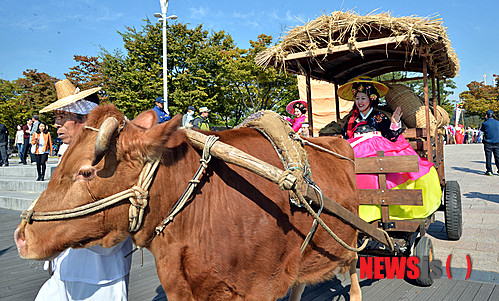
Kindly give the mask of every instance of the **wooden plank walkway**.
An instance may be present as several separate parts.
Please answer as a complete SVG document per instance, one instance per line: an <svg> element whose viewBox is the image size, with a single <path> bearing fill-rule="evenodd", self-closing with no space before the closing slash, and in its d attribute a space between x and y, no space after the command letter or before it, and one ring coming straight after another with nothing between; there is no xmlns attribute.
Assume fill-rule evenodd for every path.
<svg viewBox="0 0 499 301"><path fill-rule="evenodd" d="M433 286L426 288L414 286L403 280L360 280L364 301L373 300L448 300L453 301L458 300L495 301L499 300L499 284L442 278L435 281ZM42 269L43 262L28 261L19 258L13 238L14 229L20 221L19 212L0 209L0 222L2 226L0 232L0 300L6 301L33 300L39 289L48 278L48 273ZM167 299L158 279L153 256L149 251L145 250L143 254L143 266L141 266L141 257L139 251L133 255L132 268L130 276L129 300L143 300L166 301ZM339 276L343 281L336 279L313 286L307 287L302 298L303 301L344 300L349 300L350 281L347 276ZM288 301L287 296L280 301Z"/></svg>

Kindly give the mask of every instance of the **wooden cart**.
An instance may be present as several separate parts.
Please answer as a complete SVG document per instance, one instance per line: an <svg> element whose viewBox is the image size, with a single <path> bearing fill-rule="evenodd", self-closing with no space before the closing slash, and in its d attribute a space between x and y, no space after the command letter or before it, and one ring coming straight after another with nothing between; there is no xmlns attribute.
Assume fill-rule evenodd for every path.
<svg viewBox="0 0 499 301"><path fill-rule="evenodd" d="M437 104L441 103L439 85L440 81L457 76L459 63L440 19L409 17L394 18L386 14L360 16L354 13L341 11L324 16L292 30L283 38L281 43L261 53L256 59L257 63L263 66L273 66L289 72L305 76L309 126L312 136L314 125L314 109L311 90L311 78L334 83L336 115L332 119L340 120L340 112L339 99L336 92L339 86L358 76L376 77L393 71L405 71L421 73L421 77L399 79L399 81L422 79L424 84L424 99L426 115L426 128L408 128L403 134L417 152L435 165L443 192L443 200L439 210L444 211L446 229L449 239L456 240L460 238L462 230L461 199L459 184L455 181L446 181L444 169L443 136L437 130L430 132L430 107L433 106L433 115L437 116ZM434 213L424 219L402 220L389 220L389 205L423 205L422 195L420 190L386 190L386 173L418 171L417 158L397 157L384 157L380 151L377 158L357 158L357 173L375 173L379 175L380 190L360 190L362 204L373 204L381 206L382 218L372 224L389 232L395 243L395 249L391 252L384 245L377 243L371 244L366 253L426 257L433 258L433 247L431 241L425 234L429 226L434 220ZM421 278L415 283L427 286L432 284L433 280ZM431 80L432 100L430 97L428 85Z"/></svg>

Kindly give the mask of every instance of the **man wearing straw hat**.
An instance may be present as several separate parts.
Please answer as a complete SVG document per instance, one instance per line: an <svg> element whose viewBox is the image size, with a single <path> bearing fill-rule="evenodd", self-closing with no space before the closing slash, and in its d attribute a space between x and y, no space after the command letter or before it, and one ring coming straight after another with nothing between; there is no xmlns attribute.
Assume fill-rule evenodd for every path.
<svg viewBox="0 0 499 301"><path fill-rule="evenodd" d="M127 300L128 282L131 260L130 256L126 258L124 257L132 251L132 243L130 238L110 248L104 248L99 245L84 249L68 249L52 261L52 277L42 286L35 300ZM80 129L84 124L88 113L99 104L99 99L96 93L102 88L99 87L81 91L73 86L67 78L55 84L58 100L44 108L40 112L55 111L55 125L59 138L65 143L71 143Z"/></svg>

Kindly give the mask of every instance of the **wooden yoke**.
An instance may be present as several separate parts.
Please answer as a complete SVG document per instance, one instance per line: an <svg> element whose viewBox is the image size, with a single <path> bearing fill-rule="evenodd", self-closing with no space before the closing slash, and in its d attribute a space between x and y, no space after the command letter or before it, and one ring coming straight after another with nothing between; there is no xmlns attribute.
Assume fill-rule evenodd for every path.
<svg viewBox="0 0 499 301"><path fill-rule="evenodd" d="M389 213L389 205L406 205L423 206L422 189L387 189L386 178L386 173L415 172L419 172L418 155L404 156L394 156L384 157L384 151L377 151L377 157L356 158L356 174L378 174L379 189L359 189L360 201L361 205L381 205L381 222L378 222L378 226L386 230L399 231L415 231L420 224L420 220L410 221L390 220Z"/></svg>

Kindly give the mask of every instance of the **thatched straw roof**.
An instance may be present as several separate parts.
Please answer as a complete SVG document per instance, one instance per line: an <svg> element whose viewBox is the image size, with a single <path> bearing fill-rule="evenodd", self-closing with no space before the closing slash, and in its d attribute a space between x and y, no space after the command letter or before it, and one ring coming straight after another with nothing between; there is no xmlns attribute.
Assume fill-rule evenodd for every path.
<svg viewBox="0 0 499 301"><path fill-rule="evenodd" d="M265 66L273 66L293 73L304 74L309 70L312 78L341 83L360 75L376 76L393 71L407 71L422 72L423 58L427 56L428 72L439 78L451 78L458 75L459 67L459 61L452 47L442 20L433 16L423 18L414 16L406 17L392 17L390 13L370 14L361 16L353 12L336 11L328 15L324 15L304 25L290 30L280 43L260 53L255 59L258 65Z"/></svg>

